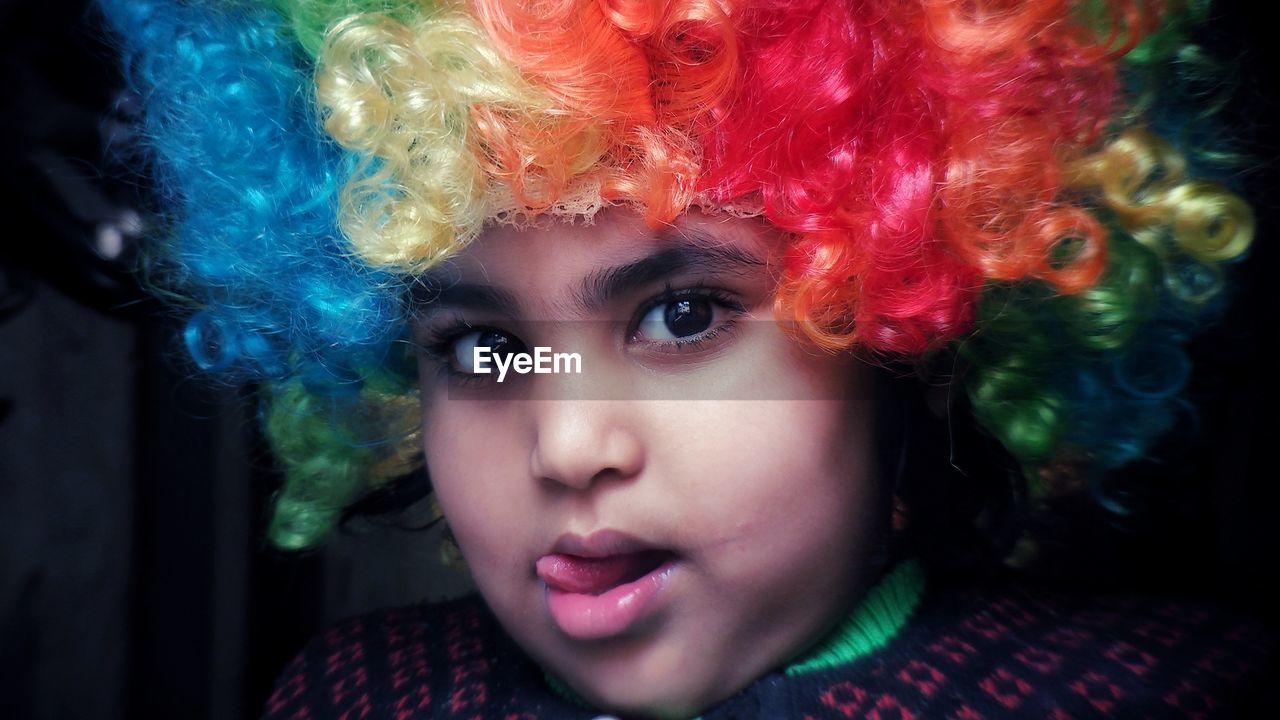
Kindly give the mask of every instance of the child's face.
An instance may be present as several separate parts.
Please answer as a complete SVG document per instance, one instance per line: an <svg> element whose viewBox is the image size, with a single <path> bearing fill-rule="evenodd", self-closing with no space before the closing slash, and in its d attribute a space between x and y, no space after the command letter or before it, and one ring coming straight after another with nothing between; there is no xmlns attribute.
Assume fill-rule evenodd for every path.
<svg viewBox="0 0 1280 720"><path fill-rule="evenodd" d="M849 356L824 354L787 335L771 318L773 282L765 264L781 240L761 221L686 214L666 233L654 234L627 210L602 211L594 223L530 229L494 228L434 275L446 289L423 310L414 332L420 346L425 452L434 489L480 591L509 633L535 659L595 705L611 711L671 716L694 714L804 651L842 616L869 579L868 560L883 525L882 496L877 486L871 449L873 390L870 371ZM582 375L536 374L460 378L448 369L467 370L476 344L509 350L542 346L581 354Z"/></svg>

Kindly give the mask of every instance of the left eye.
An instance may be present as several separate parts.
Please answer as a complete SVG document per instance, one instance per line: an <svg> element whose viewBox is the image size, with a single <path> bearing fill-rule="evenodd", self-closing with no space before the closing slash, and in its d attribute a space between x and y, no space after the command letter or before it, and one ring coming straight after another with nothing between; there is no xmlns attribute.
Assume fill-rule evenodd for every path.
<svg viewBox="0 0 1280 720"><path fill-rule="evenodd" d="M658 342L668 342L687 338L704 333L715 326L717 313L724 314L718 304L709 298L682 298L657 304L642 317L637 329L637 338Z"/></svg>
<svg viewBox="0 0 1280 720"><path fill-rule="evenodd" d="M475 374L474 360L477 347L487 347L491 358L525 352L526 348L520 340L511 334L499 330L482 328L459 336L452 342L451 362L455 369L464 374Z"/></svg>

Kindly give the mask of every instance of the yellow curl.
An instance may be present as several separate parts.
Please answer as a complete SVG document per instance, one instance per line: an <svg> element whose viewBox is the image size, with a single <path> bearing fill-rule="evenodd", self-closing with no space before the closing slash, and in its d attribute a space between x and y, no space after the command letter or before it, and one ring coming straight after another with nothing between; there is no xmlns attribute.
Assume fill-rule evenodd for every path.
<svg viewBox="0 0 1280 720"><path fill-rule="evenodd" d="M1202 303L1217 292L1221 285L1219 264L1241 257L1248 250L1257 228L1252 209L1240 197L1216 182L1187 178L1186 158L1161 138L1141 129L1129 129L1099 152L1083 157L1069 166L1066 176L1070 187L1097 192L1101 204L1113 213L1117 223L1164 264L1165 284L1177 296L1187 302Z"/></svg>
<svg viewBox="0 0 1280 720"><path fill-rule="evenodd" d="M329 34L321 53L316 83L325 129L338 142L362 158L341 196L340 224L357 254L369 263L414 272L433 265L472 241L494 213L490 205L490 163L516 164L520 169L539 165L538 157L496 157L505 149L485 146L481 131L496 123L546 130L562 123L550 98L524 80L516 69L500 57L476 22L459 12L442 12L408 26L381 14L356 15L339 22ZM577 138L577 148L585 157L573 167L590 167L599 157L600 147L588 138Z"/></svg>
<svg viewBox="0 0 1280 720"><path fill-rule="evenodd" d="M1164 200L1172 212L1172 236L1177 245L1197 259L1206 262L1223 262L1242 256L1250 245L1255 231L1255 219L1251 208L1241 198L1215 183L1204 181L1193 181L1176 186L1167 193Z"/></svg>

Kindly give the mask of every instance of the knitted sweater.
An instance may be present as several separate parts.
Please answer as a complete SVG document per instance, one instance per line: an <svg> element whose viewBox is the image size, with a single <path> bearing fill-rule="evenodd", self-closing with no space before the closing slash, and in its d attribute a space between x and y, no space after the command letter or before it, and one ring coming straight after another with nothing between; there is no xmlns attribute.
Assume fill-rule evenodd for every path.
<svg viewBox="0 0 1280 720"><path fill-rule="evenodd" d="M1258 625L1205 606L1169 599L1069 595L1011 585L922 593L923 580L913 564L898 567L869 592L852 615L808 656L759 680L702 715L703 720L867 718L1140 718L1280 717L1280 705L1262 686L1273 670L1273 645ZM600 717L536 666L507 637L478 597L387 611L345 621L316 638L284 671L266 707L265 720L588 719Z"/></svg>

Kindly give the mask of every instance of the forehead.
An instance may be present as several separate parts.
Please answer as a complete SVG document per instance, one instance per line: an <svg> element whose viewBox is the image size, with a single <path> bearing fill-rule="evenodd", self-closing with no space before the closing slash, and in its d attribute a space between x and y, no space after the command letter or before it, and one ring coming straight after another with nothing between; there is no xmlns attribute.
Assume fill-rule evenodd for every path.
<svg viewBox="0 0 1280 720"><path fill-rule="evenodd" d="M577 305L590 305L590 296L603 285L622 279L618 275L686 271L764 274L770 260L781 246L782 234L762 220L687 212L667 227L650 229L638 214L623 206L602 210L591 223L550 220L533 227L494 226L445 264L426 275L427 284L445 287L462 282L496 287L527 302L535 299L559 303L575 300Z"/></svg>

